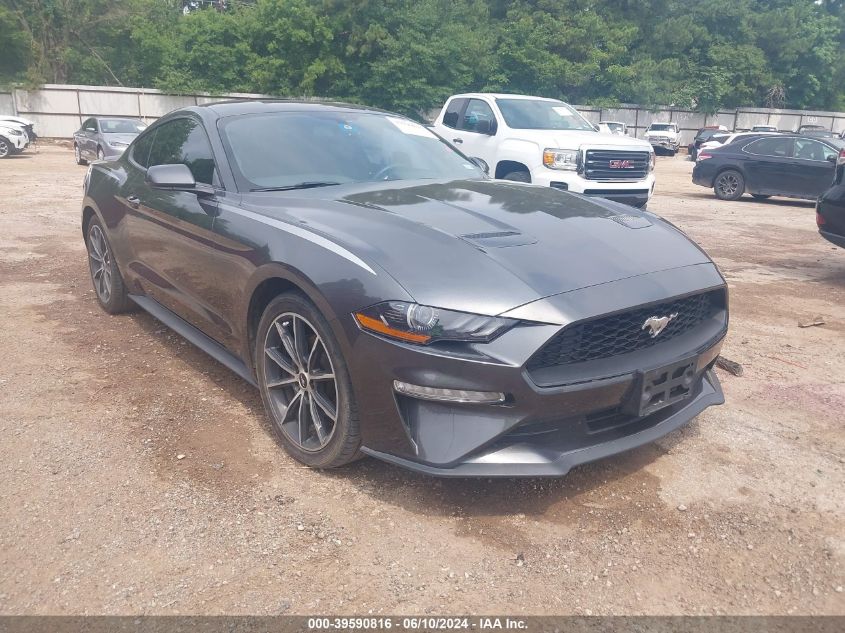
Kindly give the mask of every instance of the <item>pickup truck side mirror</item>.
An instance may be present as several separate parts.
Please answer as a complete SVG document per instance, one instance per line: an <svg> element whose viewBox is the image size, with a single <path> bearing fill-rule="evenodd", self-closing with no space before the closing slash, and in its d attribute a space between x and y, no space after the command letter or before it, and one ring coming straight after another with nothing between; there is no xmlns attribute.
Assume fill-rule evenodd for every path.
<svg viewBox="0 0 845 633"><path fill-rule="evenodd" d="M483 119L478 121L476 125L475 131L480 134L491 135L495 134L495 127L491 120Z"/></svg>

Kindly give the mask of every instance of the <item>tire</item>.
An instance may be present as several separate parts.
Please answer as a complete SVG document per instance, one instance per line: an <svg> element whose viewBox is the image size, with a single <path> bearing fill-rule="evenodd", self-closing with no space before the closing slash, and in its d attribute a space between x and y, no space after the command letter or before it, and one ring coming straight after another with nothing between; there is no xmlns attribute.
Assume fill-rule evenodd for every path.
<svg viewBox="0 0 845 633"><path fill-rule="evenodd" d="M517 182L527 183L531 183L531 176L529 172L521 170L519 171L513 171L508 173L504 175L502 179Z"/></svg>
<svg viewBox="0 0 845 633"><path fill-rule="evenodd" d="M744 178L740 172L728 169L718 174L714 182L714 190L715 194L719 199L732 201L738 199L743 195L745 188Z"/></svg>
<svg viewBox="0 0 845 633"><path fill-rule="evenodd" d="M134 310L134 304L129 298L122 277L112 254L112 250L99 219L95 217L90 220L86 233L85 239L91 278L97 300L102 309L110 314L117 314Z"/></svg>
<svg viewBox="0 0 845 633"><path fill-rule="evenodd" d="M97 151L97 160L101 161L105 160L105 156L102 147L98 146Z"/></svg>
<svg viewBox="0 0 845 633"><path fill-rule="evenodd" d="M361 443L357 407L347 366L327 320L309 300L297 293L284 293L272 300L263 313L257 332L255 346L255 371L264 405L274 431L285 450L296 460L312 468L337 468L362 457L359 451Z"/></svg>
<svg viewBox="0 0 845 633"><path fill-rule="evenodd" d="M89 163L84 159L82 158L81 151L78 145L74 143L74 150L75 160L77 165L86 165Z"/></svg>
<svg viewBox="0 0 845 633"><path fill-rule="evenodd" d="M751 194L754 199L760 200L764 200L768 199L772 196L771 195L761 194Z"/></svg>
<svg viewBox="0 0 845 633"><path fill-rule="evenodd" d="M13 154L12 150L13 146L5 137L0 136L0 159L7 158Z"/></svg>

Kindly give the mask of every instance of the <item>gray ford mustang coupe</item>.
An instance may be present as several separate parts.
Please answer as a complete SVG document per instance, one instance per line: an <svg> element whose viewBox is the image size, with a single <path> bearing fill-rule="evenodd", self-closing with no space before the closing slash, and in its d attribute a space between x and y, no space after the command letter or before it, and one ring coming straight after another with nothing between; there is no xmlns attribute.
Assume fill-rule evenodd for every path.
<svg viewBox="0 0 845 633"><path fill-rule="evenodd" d="M271 423L285 449L304 465L325 468L344 465L364 453L414 470L441 476L513 476L564 475L571 468L657 439L724 399L713 367L728 326L727 293L724 279L706 254L673 226L655 215L616 203L527 184L491 180L476 164L419 124L390 113L350 105L263 101L213 104L174 111L150 126L115 161L93 164L85 177L82 225L96 297L106 312L117 313L139 306L259 388Z"/></svg>

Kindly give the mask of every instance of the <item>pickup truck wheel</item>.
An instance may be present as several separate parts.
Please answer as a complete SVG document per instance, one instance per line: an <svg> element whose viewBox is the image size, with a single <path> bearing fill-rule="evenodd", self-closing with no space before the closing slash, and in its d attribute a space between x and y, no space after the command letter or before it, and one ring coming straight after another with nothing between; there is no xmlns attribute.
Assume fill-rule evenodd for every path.
<svg viewBox="0 0 845 633"><path fill-rule="evenodd" d="M531 183L531 177L529 172L525 171L513 171L504 175L502 179L518 182L527 183Z"/></svg>
<svg viewBox="0 0 845 633"><path fill-rule="evenodd" d="M714 185L714 191L716 196L721 199L731 201L739 199L743 194L745 189L744 179L741 173L735 170L727 170L720 173L716 178Z"/></svg>

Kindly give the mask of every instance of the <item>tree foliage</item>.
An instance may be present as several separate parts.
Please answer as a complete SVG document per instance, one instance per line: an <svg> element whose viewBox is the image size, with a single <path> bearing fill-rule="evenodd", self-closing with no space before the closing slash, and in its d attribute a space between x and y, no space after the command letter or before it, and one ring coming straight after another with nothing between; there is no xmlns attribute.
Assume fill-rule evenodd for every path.
<svg viewBox="0 0 845 633"><path fill-rule="evenodd" d="M497 90L561 97L573 103L672 105L707 110L745 105L829 109L845 107L845 4L840 0L449 0L280 0L230 1L230 11L201 10L183 17L179 0L0 0L0 81L137 85L176 91L251 92L291 96L316 96L352 100L413 114L438 106L449 93L468 90Z"/></svg>

